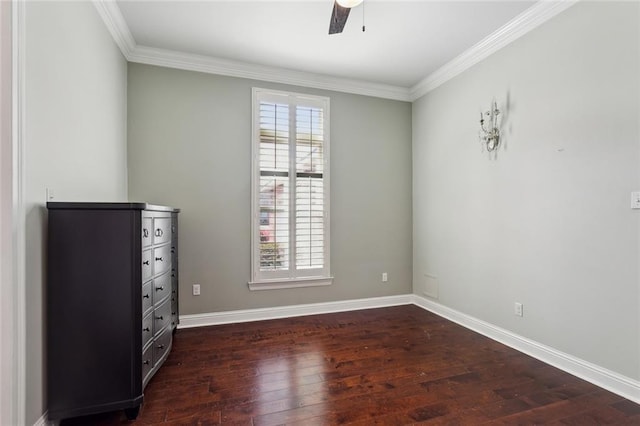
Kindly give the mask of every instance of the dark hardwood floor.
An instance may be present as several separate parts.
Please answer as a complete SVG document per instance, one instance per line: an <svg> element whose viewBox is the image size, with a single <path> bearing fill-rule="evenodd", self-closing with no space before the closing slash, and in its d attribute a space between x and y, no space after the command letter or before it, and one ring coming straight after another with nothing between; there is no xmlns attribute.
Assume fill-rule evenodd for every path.
<svg viewBox="0 0 640 426"><path fill-rule="evenodd" d="M330 424L383 425L425 424L466 425L490 424L613 425L640 424L640 405L636 404L412 305L230 325L177 330L172 352L166 363L146 388L144 405L136 422L128 422L122 411L68 420L63 425L91 424L95 425L138 424L211 425L219 424L248 425L326 425Z"/></svg>

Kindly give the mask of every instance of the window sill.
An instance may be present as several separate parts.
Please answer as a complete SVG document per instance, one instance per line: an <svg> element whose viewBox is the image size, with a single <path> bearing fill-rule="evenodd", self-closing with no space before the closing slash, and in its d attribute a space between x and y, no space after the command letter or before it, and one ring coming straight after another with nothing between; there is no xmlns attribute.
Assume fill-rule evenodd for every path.
<svg viewBox="0 0 640 426"><path fill-rule="evenodd" d="M253 291L266 290L284 289L308 287L323 286L331 285L333 281L333 277L315 277L313 278L300 278L291 280L287 279L258 281L248 283L249 289Z"/></svg>

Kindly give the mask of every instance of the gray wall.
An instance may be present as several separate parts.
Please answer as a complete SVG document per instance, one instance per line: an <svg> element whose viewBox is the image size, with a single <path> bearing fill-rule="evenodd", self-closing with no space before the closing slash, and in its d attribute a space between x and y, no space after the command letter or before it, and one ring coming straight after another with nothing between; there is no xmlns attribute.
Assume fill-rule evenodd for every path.
<svg viewBox="0 0 640 426"><path fill-rule="evenodd" d="M87 2L27 2L25 21L26 52L25 63L25 140L26 278L26 424L33 424L46 409L44 369L43 300L45 288L46 227L45 188L53 188L57 200L123 200L127 198L126 167L126 62L92 4Z"/></svg>
<svg viewBox="0 0 640 426"><path fill-rule="evenodd" d="M181 314L209 313L219 311L321 302L411 293L411 104L355 95L317 90L129 63L128 122L129 195L131 199L172 205L183 209L180 218L180 298ZM251 89L255 86L330 96L331 128L331 267L335 280L332 286L283 290L249 291L247 286L250 276ZM202 285L202 296L191 296L191 286L194 282ZM381 283L381 272L389 272L389 283Z"/></svg>
<svg viewBox="0 0 640 426"><path fill-rule="evenodd" d="M414 293L423 294L426 273L437 277L440 303L634 379L639 379L639 211L630 209L630 191L640 190L640 130L639 3L582 2L413 103ZM503 110L504 145L495 156L481 151L478 140L479 110L487 107L494 96ZM524 303L524 318L514 316L514 301Z"/></svg>

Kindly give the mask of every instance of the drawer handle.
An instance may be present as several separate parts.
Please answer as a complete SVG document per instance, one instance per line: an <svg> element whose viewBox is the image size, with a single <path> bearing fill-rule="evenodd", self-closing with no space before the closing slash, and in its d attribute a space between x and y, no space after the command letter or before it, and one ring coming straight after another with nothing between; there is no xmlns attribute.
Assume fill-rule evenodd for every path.
<svg viewBox="0 0 640 426"><path fill-rule="evenodd" d="M147 261L143 261L143 265L147 265L147 267L150 263L150 262L148 259Z"/></svg>
<svg viewBox="0 0 640 426"><path fill-rule="evenodd" d="M155 236L160 237L163 235L163 230L161 228L157 228L155 232Z"/></svg>
<svg viewBox="0 0 640 426"><path fill-rule="evenodd" d="M148 298L146 299L150 298L150 295L149 294L145 294L143 297L144 298Z"/></svg>
<svg viewBox="0 0 640 426"><path fill-rule="evenodd" d="M163 320L163 316L157 316L156 319L159 320Z"/></svg>
<svg viewBox="0 0 640 426"><path fill-rule="evenodd" d="M157 257L156 256L155 261L163 261L163 258L161 257Z"/></svg>
<svg viewBox="0 0 640 426"><path fill-rule="evenodd" d="M176 312L173 312L170 314L175 315L176 315Z"/></svg>
<svg viewBox="0 0 640 426"><path fill-rule="evenodd" d="M163 291L164 289L164 287L162 286L158 287L156 287L156 291Z"/></svg>
<svg viewBox="0 0 640 426"><path fill-rule="evenodd" d="M150 360L146 360L142 363L145 365L149 365L150 364Z"/></svg>
<svg viewBox="0 0 640 426"><path fill-rule="evenodd" d="M165 347L165 345L163 344L159 345L156 347L159 349L164 349Z"/></svg>
<svg viewBox="0 0 640 426"><path fill-rule="evenodd" d="M143 236L144 238L148 238L149 236L149 230L145 228L143 230Z"/></svg>
<svg viewBox="0 0 640 426"><path fill-rule="evenodd" d="M145 332L149 332L150 330L150 328L148 327L146 327L142 330Z"/></svg>

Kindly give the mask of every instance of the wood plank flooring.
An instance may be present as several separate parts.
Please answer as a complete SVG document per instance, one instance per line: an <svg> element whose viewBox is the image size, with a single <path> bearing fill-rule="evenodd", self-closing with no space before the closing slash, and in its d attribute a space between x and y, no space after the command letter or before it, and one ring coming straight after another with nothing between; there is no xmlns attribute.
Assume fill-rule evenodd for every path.
<svg viewBox="0 0 640 426"><path fill-rule="evenodd" d="M331 425L335 424L370 425L438 424L445 425L515 424L586 425L640 425L640 405L636 404L412 305L230 325L177 330L171 356L146 388L144 405L136 422L128 422L122 411L66 420L63 425L169 424L174 425Z"/></svg>

